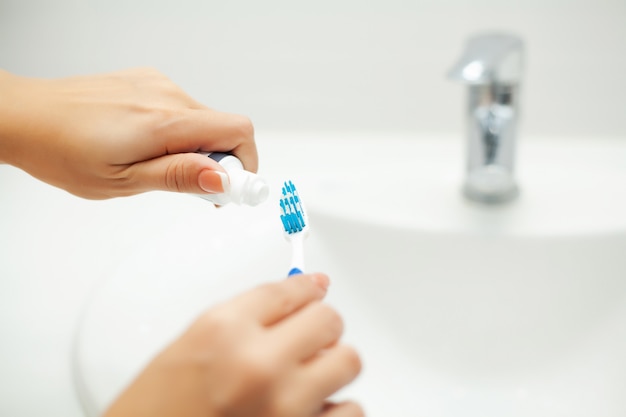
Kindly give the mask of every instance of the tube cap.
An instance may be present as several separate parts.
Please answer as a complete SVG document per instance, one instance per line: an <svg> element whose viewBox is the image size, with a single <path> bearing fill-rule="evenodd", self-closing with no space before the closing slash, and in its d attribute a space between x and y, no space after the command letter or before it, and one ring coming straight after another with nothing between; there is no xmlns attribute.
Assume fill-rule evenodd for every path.
<svg viewBox="0 0 626 417"><path fill-rule="evenodd" d="M261 178L255 175L254 178L250 178L246 192L245 197L246 203L252 206L255 206L263 202L268 198L269 194L269 187L267 183Z"/></svg>

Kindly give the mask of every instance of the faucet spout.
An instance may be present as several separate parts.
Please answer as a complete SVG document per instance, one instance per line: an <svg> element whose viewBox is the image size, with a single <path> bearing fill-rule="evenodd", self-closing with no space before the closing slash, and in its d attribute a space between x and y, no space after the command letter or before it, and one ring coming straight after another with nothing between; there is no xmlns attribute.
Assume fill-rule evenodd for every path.
<svg viewBox="0 0 626 417"><path fill-rule="evenodd" d="M470 38L461 57L448 73L448 78L468 84L467 127L467 175L463 189L466 197L472 200L487 203L499 203L513 200L519 193L514 177L514 160L519 112L519 89L522 77L523 42L517 36L503 33L485 33Z"/></svg>
<svg viewBox="0 0 626 417"><path fill-rule="evenodd" d="M461 57L448 73L449 79L471 84L509 83L518 83L522 77L522 64L523 42L519 37L508 33L494 32L476 35L468 39Z"/></svg>

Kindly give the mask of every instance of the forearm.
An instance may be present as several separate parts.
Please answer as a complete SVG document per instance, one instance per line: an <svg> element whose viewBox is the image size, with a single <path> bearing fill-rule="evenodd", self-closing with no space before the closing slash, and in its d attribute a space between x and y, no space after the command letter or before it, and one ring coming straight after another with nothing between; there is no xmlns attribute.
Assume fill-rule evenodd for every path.
<svg viewBox="0 0 626 417"><path fill-rule="evenodd" d="M15 138L14 134L15 128L15 123L12 110L11 105L15 98L14 83L14 76L8 72L0 69L0 163L11 163L13 159L11 155L15 153Z"/></svg>

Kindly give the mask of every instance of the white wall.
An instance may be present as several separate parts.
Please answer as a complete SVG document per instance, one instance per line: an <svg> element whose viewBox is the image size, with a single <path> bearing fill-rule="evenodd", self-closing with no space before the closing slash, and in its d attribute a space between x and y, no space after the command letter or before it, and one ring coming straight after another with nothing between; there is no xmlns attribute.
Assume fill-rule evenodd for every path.
<svg viewBox="0 0 626 417"><path fill-rule="evenodd" d="M528 41L528 68L523 100L525 134L626 136L626 0L475 0L319 0L304 2L284 0L56 0L0 0L0 67L24 75L54 77L98 72L145 65L157 67L185 88L193 96L211 107L250 115L258 130L390 130L462 132L463 87L446 81L443 75L459 54L464 38L476 30L501 29L516 31ZM94 281L114 266L101 264L125 251L108 234L115 233L117 238L150 231L151 225L123 217L128 204L142 204L150 195L108 204L74 199L5 166L0 171L0 415L76 417L81 414L73 396L68 360L75 320ZM44 259L28 259L31 242L20 237L25 229L34 235L32 243L50 255ZM55 218L45 205L54 201L73 210L63 219ZM81 246L82 237L96 239L106 239L99 248ZM79 234L55 246L65 227ZM78 271L89 270L92 261L94 274L71 281ZM60 260L74 266L75 270L57 270ZM15 256L24 258L23 262L10 262ZM49 275L32 272L49 269Z"/></svg>
<svg viewBox="0 0 626 417"><path fill-rule="evenodd" d="M0 5L0 66L21 74L51 77L112 70L129 66L148 65L161 69L199 100L215 108L246 114L252 118L258 129L462 131L463 87L446 81L443 75L459 54L464 37L477 30L504 29L517 32L527 40L528 66L523 99L524 109L523 129L526 134L598 135L626 136L626 0L531 0L519 1L475 0L320 0L304 2L281 0L256 1L156 0L127 1L123 0L1 0Z"/></svg>

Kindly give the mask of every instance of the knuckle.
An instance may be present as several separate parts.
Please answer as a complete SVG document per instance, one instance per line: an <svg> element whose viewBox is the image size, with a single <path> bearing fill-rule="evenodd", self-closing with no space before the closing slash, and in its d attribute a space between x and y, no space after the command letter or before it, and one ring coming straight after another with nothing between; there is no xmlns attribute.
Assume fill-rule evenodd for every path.
<svg viewBox="0 0 626 417"><path fill-rule="evenodd" d="M209 336L214 340L221 340L220 337L224 340L228 340L225 336L236 334L241 327L242 318L231 309L229 307L228 303L224 303L217 304L207 310L196 319L196 325L200 327L199 331Z"/></svg>
<svg viewBox="0 0 626 417"><path fill-rule="evenodd" d="M152 139L162 138L163 139L178 137L184 132L185 119L181 111L167 106L145 105L147 106L138 107L138 110L144 114L145 120L145 131L149 132Z"/></svg>
<svg viewBox="0 0 626 417"><path fill-rule="evenodd" d="M189 170L185 163L179 158L174 158L166 165L165 174L165 187L169 190L180 192L190 190L193 186L190 181L190 175L187 174Z"/></svg>
<svg viewBox="0 0 626 417"><path fill-rule="evenodd" d="M317 303L316 307L319 311L319 314L323 317L325 328L334 335L338 336L342 334L344 329L344 323L343 319L339 313L333 308L329 305L324 303Z"/></svg>
<svg viewBox="0 0 626 417"><path fill-rule="evenodd" d="M258 286L254 290L259 298L266 298L274 300L281 296L280 286L275 283L265 283Z"/></svg>
<svg viewBox="0 0 626 417"><path fill-rule="evenodd" d="M343 345L343 351L345 362L354 375L358 375L362 369L362 361L357 351L351 346Z"/></svg>
<svg viewBox="0 0 626 417"><path fill-rule="evenodd" d="M246 116L240 115L235 115L234 126L237 131L239 136L246 139L252 139L254 136L254 127L252 122L250 118Z"/></svg>
<svg viewBox="0 0 626 417"><path fill-rule="evenodd" d="M181 167L173 161L166 165L164 183L165 181L165 187L170 190L179 191L182 189L183 176L181 171Z"/></svg>
<svg viewBox="0 0 626 417"><path fill-rule="evenodd" d="M346 408L347 410L346 415L350 416L351 417L365 417L365 412L361 405L357 403L353 402L350 402L346 404Z"/></svg>
<svg viewBox="0 0 626 417"><path fill-rule="evenodd" d="M259 285L256 287L256 291L260 293L263 293L263 295L273 295L281 292L280 290L282 282L267 282L269 283L264 283Z"/></svg>
<svg viewBox="0 0 626 417"><path fill-rule="evenodd" d="M260 298L270 300L279 312L280 315L284 315L296 310L298 306L298 302L295 296L290 293L282 282L277 283L271 283L260 285L257 289Z"/></svg>
<svg viewBox="0 0 626 417"><path fill-rule="evenodd" d="M208 335L213 338L219 338L231 333L238 328L237 318L218 307L215 307L200 315L195 324L199 327L199 332Z"/></svg>

